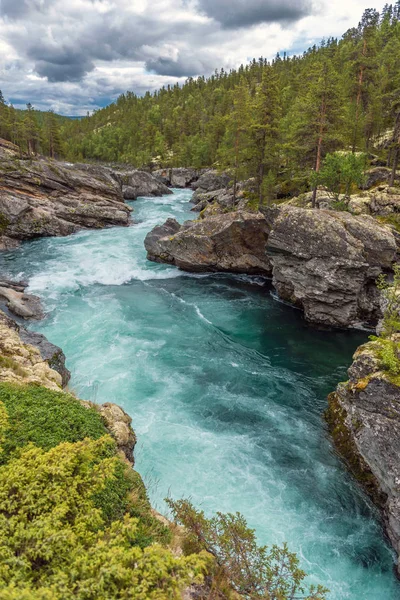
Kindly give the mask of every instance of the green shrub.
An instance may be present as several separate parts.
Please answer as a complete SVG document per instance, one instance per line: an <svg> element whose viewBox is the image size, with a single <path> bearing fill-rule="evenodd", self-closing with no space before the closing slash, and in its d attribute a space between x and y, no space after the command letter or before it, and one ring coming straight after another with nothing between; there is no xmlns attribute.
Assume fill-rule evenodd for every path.
<svg viewBox="0 0 400 600"><path fill-rule="evenodd" d="M0 598L12 600L86 600L134 598L140 600L180 599L182 587L200 580L210 561L206 554L186 557L176 557L167 549L155 544L143 550L140 546L138 520L127 515L108 526L101 508L96 507L93 498L104 490L106 482L114 478L119 457L103 458L113 452L114 443L108 435L96 440L85 440L74 443L62 443L47 452L30 444L0 468Z"/></svg>
<svg viewBox="0 0 400 600"><path fill-rule="evenodd" d="M270 549L265 546L258 546L254 530L249 528L241 513L231 514L218 513L210 519L206 518L203 511L198 511L189 500L174 501L167 499L175 520L186 528L187 536L186 547L191 552L207 551L215 560L212 585L216 588L211 590L210 597L218 597L218 593L222 591L225 598L225 586L227 585L242 598L249 600L291 600L295 598L299 600L325 600L327 590L321 586L316 587L312 586L307 591L303 582L307 574L299 568L299 560L295 553L290 553L286 544L280 547L274 545Z"/></svg>
<svg viewBox="0 0 400 600"><path fill-rule="evenodd" d="M31 442L46 451L64 441L74 442L89 437L96 440L107 432L101 417L95 409L87 409L74 397L63 392L52 391L46 388L34 385L23 386L7 383L0 383L0 401L4 403L8 413L9 423L6 438L3 445L3 453L1 460L7 460L13 452Z"/></svg>
<svg viewBox="0 0 400 600"><path fill-rule="evenodd" d="M348 152L336 152L334 153L328 153L319 172L313 172L311 175L312 186L316 186L321 185L326 187L331 194L338 200L340 193L344 193L346 197L349 197L353 189L361 186L364 182L365 178L364 173L367 163L367 158L365 154L355 154Z"/></svg>

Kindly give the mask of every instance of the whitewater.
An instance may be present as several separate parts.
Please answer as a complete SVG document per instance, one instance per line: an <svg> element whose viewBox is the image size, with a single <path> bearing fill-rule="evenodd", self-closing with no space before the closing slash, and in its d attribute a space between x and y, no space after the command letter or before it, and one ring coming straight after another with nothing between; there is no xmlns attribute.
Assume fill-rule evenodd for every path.
<svg viewBox="0 0 400 600"><path fill-rule="evenodd" d="M291 550L298 552L311 583L321 583L330 589L330 600L394 600L400 598L400 588L393 572L393 554L384 539L378 513L335 454L323 418L327 396L346 375L353 351L368 338L364 332L319 331L305 324L301 312L276 301L269 282L264 279L223 275L190 275L170 266L147 262L143 242L146 233L172 216L181 222L192 217L189 190L175 190L173 195L157 198L142 198L130 204L134 207L132 227L82 232L69 237L41 239L25 243L18 249L0 254L0 272L29 281L29 291L42 297L48 317L30 326L63 348L72 377L70 386L80 398L120 404L130 415L139 441L135 451L136 466L147 486L153 506L165 513L164 497L188 497L209 515L214 511L240 511L256 531L260 542L269 544L287 541Z"/></svg>

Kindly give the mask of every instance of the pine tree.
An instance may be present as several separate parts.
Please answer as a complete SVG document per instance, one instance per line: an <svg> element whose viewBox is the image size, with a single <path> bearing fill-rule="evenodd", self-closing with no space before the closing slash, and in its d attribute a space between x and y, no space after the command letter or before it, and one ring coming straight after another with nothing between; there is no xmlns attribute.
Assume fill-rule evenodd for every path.
<svg viewBox="0 0 400 600"><path fill-rule="evenodd" d="M48 153L51 158L54 158L61 154L62 145L60 135L60 130L59 125L53 111L49 110L46 115L45 128L45 134L46 142Z"/></svg>
<svg viewBox="0 0 400 600"><path fill-rule="evenodd" d="M27 108L26 115L23 121L22 131L22 135L26 143L28 152L30 154L36 154L38 151L38 147L40 138L40 134L33 107L29 102L26 106Z"/></svg>
<svg viewBox="0 0 400 600"><path fill-rule="evenodd" d="M251 106L251 119L250 139L251 151L250 160L253 164L253 168L257 183L257 191L259 206L263 204L265 192L267 189L269 196L271 192L271 182L276 172L279 165L278 150L278 138L280 111L278 80L277 75L271 66L269 66L263 70L261 82L257 87L254 99ZM268 174L268 186L263 185L267 172Z"/></svg>

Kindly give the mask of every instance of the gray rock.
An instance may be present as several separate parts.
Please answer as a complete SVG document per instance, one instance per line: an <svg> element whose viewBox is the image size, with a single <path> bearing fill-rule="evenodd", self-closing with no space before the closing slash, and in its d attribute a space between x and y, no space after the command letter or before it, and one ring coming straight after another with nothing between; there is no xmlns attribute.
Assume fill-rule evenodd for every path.
<svg viewBox="0 0 400 600"><path fill-rule="evenodd" d="M336 392L330 395L327 416L328 423L336 445L352 472L383 512L385 527L389 538L398 556L400 555L400 410L400 388L382 368L377 357L377 342L371 342L359 348L354 356L354 362L349 371L350 381L338 386ZM395 341L399 344L399 335Z"/></svg>
<svg viewBox="0 0 400 600"><path fill-rule="evenodd" d="M127 171L114 171L121 183L123 196L125 200L135 200L139 197L155 197L170 194L172 193L170 189L151 174L145 171L137 170L131 170Z"/></svg>
<svg viewBox="0 0 400 600"><path fill-rule="evenodd" d="M375 280L383 269L390 269L396 254L396 243L393 235L387 228L379 226L373 218L368 216L358 217L342 212L312 210L290 207L283 207L274 214L271 232L268 239L268 248L273 266L273 283L280 297L302 308L307 320L313 323L327 326L346 327L356 327L366 323L376 323L380 313L379 296L376 290Z"/></svg>
<svg viewBox="0 0 400 600"><path fill-rule="evenodd" d="M367 190L379 184L387 183L389 181L391 173L391 169L383 166L378 166L367 170L364 184L360 186L362 190L363 189ZM395 181L400 181L400 173L395 176Z"/></svg>
<svg viewBox="0 0 400 600"><path fill-rule="evenodd" d="M169 218L163 225L157 226L147 234L144 243L147 253L147 258L155 262L173 262L173 257L168 252L167 247L171 237L175 235L181 228L181 226L175 219Z"/></svg>
<svg viewBox="0 0 400 600"><path fill-rule="evenodd" d="M190 222L173 233L176 223L167 223L160 227L156 228L145 238L145 245L149 259L174 264L184 270L199 272L204 271L220 271L242 273L271 274L271 264L266 252L266 246L269 230L268 224L263 216L258 213L243 213L231 212L224 215L216 215L203 220ZM169 229L166 235L167 225Z"/></svg>
<svg viewBox="0 0 400 600"><path fill-rule="evenodd" d="M61 375L63 388L67 385L70 379L71 375L70 371L67 369L65 364L66 358L62 350L57 346L48 341L46 337L41 334L29 331L22 327L19 327L19 334L22 341L35 347L39 350L43 360L47 362L49 366Z"/></svg>
<svg viewBox="0 0 400 600"><path fill-rule="evenodd" d="M192 186L195 190L200 190L203 192L209 192L222 189L220 188L227 188L231 182L232 176L226 173L220 173L215 170L209 170L202 174L198 179Z"/></svg>
<svg viewBox="0 0 400 600"><path fill-rule="evenodd" d="M8 310L16 316L26 319L41 319L44 315L41 303L40 298L34 295L24 293L27 286L26 282L16 282L5 279L0 279L0 305L3 301Z"/></svg>
<svg viewBox="0 0 400 600"><path fill-rule="evenodd" d="M166 169L162 169L156 170L152 173L158 180L167 185L172 187L179 188L183 188L190 187L198 179L202 172L202 171L197 169L191 168L168 168Z"/></svg>
<svg viewBox="0 0 400 600"><path fill-rule="evenodd" d="M92 165L74 165L49 159L21 156L17 150L0 145L0 223L1 247L6 248L13 246L9 240L20 240L46 236L59 236L71 234L83 228L100 228L112 225L129 225L130 208L125 205L119 181L109 168Z"/></svg>

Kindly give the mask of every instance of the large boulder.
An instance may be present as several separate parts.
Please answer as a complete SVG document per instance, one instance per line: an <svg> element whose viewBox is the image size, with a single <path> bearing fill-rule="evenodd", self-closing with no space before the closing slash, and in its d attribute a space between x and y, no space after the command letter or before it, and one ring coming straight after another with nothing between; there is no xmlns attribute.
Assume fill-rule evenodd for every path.
<svg viewBox="0 0 400 600"><path fill-rule="evenodd" d="M41 303L40 298L34 295L25 293L27 283L20 281L16 282L4 278L0 278L0 307L6 308L12 313L20 318L29 319L41 319L44 315Z"/></svg>
<svg viewBox="0 0 400 600"><path fill-rule="evenodd" d="M182 226L174 233L178 223L169 220L164 226L153 229L146 237L145 244L149 259L173 264L184 270L199 272L204 271L220 271L240 273L263 274L271 274L271 264L266 252L266 247L269 230L268 224L264 216L259 213L244 213L232 212L222 215L216 215L200 221L191 221Z"/></svg>
<svg viewBox="0 0 400 600"><path fill-rule="evenodd" d="M161 169L153 171L153 176L161 182L166 185L177 188L184 188L191 187L193 183L197 181L202 171L194 168L168 168L166 169Z"/></svg>
<svg viewBox="0 0 400 600"><path fill-rule="evenodd" d="M0 145L0 245L4 248L12 246L11 240L19 240L45 236L54 236L67 235L83 228L100 228L113 225L129 225L130 208L125 205L119 181L110 169L93 165L74 165L43 158L21 157L17 151Z"/></svg>
<svg viewBox="0 0 400 600"><path fill-rule="evenodd" d="M388 344L389 340L370 342L358 349L354 356L354 361L349 371L349 381L338 385L336 391L329 396L329 408L327 414L328 423L336 446L356 478L364 487L374 501L383 510L384 522L388 536L398 556L400 556L400 420L400 390L398 378L387 372L380 358L383 343ZM399 353L399 336L395 336L392 341Z"/></svg>
<svg viewBox="0 0 400 600"><path fill-rule="evenodd" d="M274 286L281 298L303 309L306 320L322 326L353 327L376 324L381 314L376 278L383 272L390 272L397 253L396 237L390 227L382 226L371 216L354 216L346 212L304 209L285 205L279 208L267 209L262 213L241 211L221 213L222 208L214 202L203 211L208 214L200 221L191 221L181 226L172 219L147 234L145 245L150 260L169 263L189 271L219 271L272 274Z"/></svg>
<svg viewBox="0 0 400 600"><path fill-rule="evenodd" d="M356 327L366 323L376 322L380 313L379 297L375 283L378 276L383 270L390 270L396 255L396 244L394 236L388 228L381 226L370 216L357 217L345 212L341 212L285 207L274 212L271 221L271 230L268 240L268 248L273 266L273 283L280 297L302 308L308 321L321 325L343 327Z"/></svg>
<svg viewBox="0 0 400 600"><path fill-rule="evenodd" d="M122 192L125 200L135 200L139 197L156 197L173 193L169 188L150 173L139 170L130 170L128 171L114 171L118 178L122 186Z"/></svg>
<svg viewBox="0 0 400 600"><path fill-rule="evenodd" d="M360 186L362 190L363 189L367 190L377 185L386 183L389 181L391 174L391 169L383 166L378 166L368 170L365 175L365 179L364 183ZM395 181L400 182L400 173L395 174Z"/></svg>
<svg viewBox="0 0 400 600"><path fill-rule="evenodd" d="M201 190L201 192L209 192L222 189L223 188L227 188L232 180L232 176L226 173L220 173L215 170L208 170L202 174L192 186L196 190Z"/></svg>

